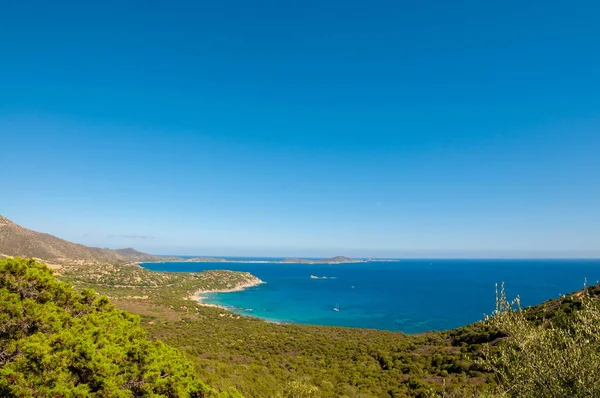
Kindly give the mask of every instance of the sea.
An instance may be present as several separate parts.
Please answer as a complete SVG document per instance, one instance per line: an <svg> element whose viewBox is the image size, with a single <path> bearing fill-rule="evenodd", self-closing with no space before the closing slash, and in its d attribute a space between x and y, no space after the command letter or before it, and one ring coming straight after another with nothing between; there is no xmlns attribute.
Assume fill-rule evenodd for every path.
<svg viewBox="0 0 600 398"><path fill-rule="evenodd" d="M283 264L272 258L237 258L228 263L218 262L211 263L173 262L141 264L145 268L156 271L193 272L222 269L250 272L267 283L238 292L207 294L205 302L226 307L234 312L275 322L379 329L409 333L451 329L482 320L495 309L496 285L504 284L509 299L519 296L524 306L537 304L583 288L585 283L591 285L600 281L600 260L537 260L414 259L374 262L331 264Z"/></svg>

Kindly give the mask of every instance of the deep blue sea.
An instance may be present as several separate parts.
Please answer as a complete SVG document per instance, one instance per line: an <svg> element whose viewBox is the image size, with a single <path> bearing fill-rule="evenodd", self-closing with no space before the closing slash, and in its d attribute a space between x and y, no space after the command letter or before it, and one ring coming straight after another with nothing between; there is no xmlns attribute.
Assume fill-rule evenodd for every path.
<svg viewBox="0 0 600 398"><path fill-rule="evenodd" d="M141 264L147 269L159 271L192 272L213 269L225 269L249 272L268 283L239 292L210 294L206 302L225 306L238 313L274 321L295 323L370 328L416 333L425 331L450 329L478 321L494 310L495 284L504 282L509 298L519 295L524 305L532 305L582 288L586 279L590 285L600 280L600 260L437 260L407 260L345 264L309 264L247 263L157 263ZM312 274L321 279L311 279ZM268 260L255 258L247 260Z"/></svg>

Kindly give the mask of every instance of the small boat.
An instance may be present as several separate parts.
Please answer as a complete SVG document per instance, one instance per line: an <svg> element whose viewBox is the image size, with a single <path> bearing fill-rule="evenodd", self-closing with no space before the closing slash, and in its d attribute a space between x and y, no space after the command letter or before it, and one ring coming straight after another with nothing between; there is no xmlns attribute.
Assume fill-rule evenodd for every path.
<svg viewBox="0 0 600 398"><path fill-rule="evenodd" d="M335 308L334 306L333 311L339 312L339 306L336 302Z"/></svg>

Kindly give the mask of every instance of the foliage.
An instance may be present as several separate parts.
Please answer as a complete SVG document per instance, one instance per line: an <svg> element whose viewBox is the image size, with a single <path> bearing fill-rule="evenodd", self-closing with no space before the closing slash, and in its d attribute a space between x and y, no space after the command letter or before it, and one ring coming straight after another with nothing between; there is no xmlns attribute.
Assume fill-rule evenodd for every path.
<svg viewBox="0 0 600 398"><path fill-rule="evenodd" d="M193 361L197 376L223 394L237 396L239 390L247 397L347 397L492 398L527 395L509 395L505 383L500 391L496 389L497 380L504 384L503 378L494 376L497 369L490 365L507 342L511 341L509 330L498 326L492 319L444 332L431 332L415 335L375 330L271 323L256 318L240 316L224 309L202 306L189 297L197 290L225 289L248 280L250 276L229 271L210 271L198 273L175 273L153 272L134 267L117 267L101 270L99 277L92 269L69 269L60 276L83 289L90 287L110 296L116 306L142 316L142 325L152 338L159 339L182 350ZM564 328L583 307L580 297L571 295L521 311L531 328L538 326ZM599 286L587 289L590 295L600 294Z"/></svg>
<svg viewBox="0 0 600 398"><path fill-rule="evenodd" d="M138 267L116 267L112 270L104 267L99 278L90 269L69 269L60 276L82 288L91 287L109 296L118 307L142 316L142 325L152 338L160 339L184 351L195 365L198 377L220 391L240 390L247 397L284 397L305 394L324 397L421 397L429 389L436 391L463 385L473 385L476 391L493 382L491 375L472 361L480 355L480 345L496 337L486 328L466 326L459 334L434 332L421 335L406 335L402 333L374 330L270 323L256 318L239 316L224 309L202 306L189 297L198 289L227 289L234 283L248 282L248 274L228 271L207 271L199 273L172 273L147 271Z"/></svg>
<svg viewBox="0 0 600 398"><path fill-rule="evenodd" d="M565 298L561 305L575 303L576 311L572 311L568 317L550 317L550 321L536 323L529 320L527 311L521 311L519 299L509 302L506 298L502 287L494 313L487 319L489 324L505 334L509 337L501 343L494 354L489 354L482 363L496 374L502 391L505 396L550 398L555 397L600 397L600 311L600 302L592 298L586 290L577 296Z"/></svg>
<svg viewBox="0 0 600 398"><path fill-rule="evenodd" d="M320 393L318 388L309 384L297 381L293 381L287 383L284 389L284 398L320 398Z"/></svg>
<svg viewBox="0 0 600 398"><path fill-rule="evenodd" d="M269 323L256 318L231 316L229 312L217 308L195 307L186 302L188 312L178 318L168 319L172 313L164 312L165 317L149 311L141 320L150 334L184 350L196 364L200 377L219 390L233 386L249 397L285 396L295 381L317 387L321 397L419 397L429 388L442 391L444 381L449 385L494 383L491 377L472 361L478 354L468 346L464 347L448 333L429 333L421 335L407 335L400 333L375 330ZM139 301L135 310L141 312L148 303ZM475 328L469 338L478 332Z"/></svg>
<svg viewBox="0 0 600 398"><path fill-rule="evenodd" d="M179 290L183 288L191 291L198 290L211 290L230 289L238 286L243 283L259 281L251 273L222 270L211 270L200 272L153 272L136 265L122 265L100 264L93 267L85 266L65 266L60 270L62 279L78 285L86 284L111 288L118 290L133 288L139 291L144 290L150 291L175 289Z"/></svg>
<svg viewBox="0 0 600 398"><path fill-rule="evenodd" d="M213 394L212 389L196 380L193 365L177 350L159 341L151 341L146 338L146 333L139 325L138 317L116 309L106 297L99 297L91 290L77 291L67 284L56 280L48 268L31 260L8 259L0 261L0 396L15 397L131 397L136 396L159 397L207 397Z"/></svg>

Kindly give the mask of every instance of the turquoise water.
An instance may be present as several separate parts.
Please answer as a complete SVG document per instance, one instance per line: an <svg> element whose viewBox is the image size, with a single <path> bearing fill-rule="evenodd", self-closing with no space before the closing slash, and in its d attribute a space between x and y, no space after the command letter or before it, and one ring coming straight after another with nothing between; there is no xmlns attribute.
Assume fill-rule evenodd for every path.
<svg viewBox="0 0 600 398"><path fill-rule="evenodd" d="M189 272L216 269L225 269L250 272L268 283L239 292L210 294L206 302L230 307L233 311L274 321L309 324L371 328L417 333L429 330L444 330L468 324L481 319L494 309L495 292L494 285L504 281L509 297L520 295L524 305L536 304L582 288L586 277L589 285L600 281L600 260L400 260L402 261L346 264L321 264L233 263L162 263L142 264L146 268L159 271ZM312 280L311 275L328 278Z"/></svg>

